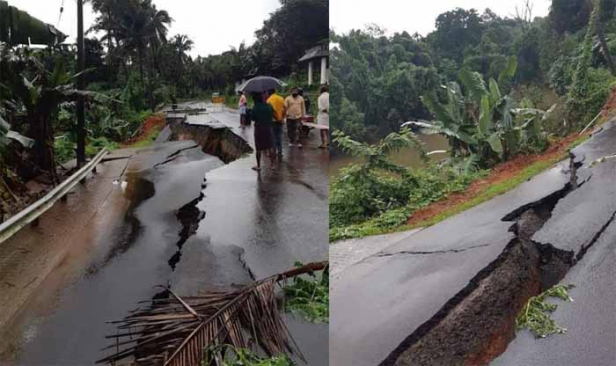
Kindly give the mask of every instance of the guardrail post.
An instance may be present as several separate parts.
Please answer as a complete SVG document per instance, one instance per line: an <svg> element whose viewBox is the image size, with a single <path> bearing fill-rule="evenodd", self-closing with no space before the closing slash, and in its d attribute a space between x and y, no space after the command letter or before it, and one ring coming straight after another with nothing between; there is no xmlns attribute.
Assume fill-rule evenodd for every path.
<svg viewBox="0 0 616 366"><path fill-rule="evenodd" d="M40 223L40 219L38 218L37 218L36 219L32 221L31 225L33 226L31 227L39 227Z"/></svg>
<svg viewBox="0 0 616 366"><path fill-rule="evenodd" d="M60 200L62 203L66 203L68 200L68 193L64 195L60 198Z"/></svg>

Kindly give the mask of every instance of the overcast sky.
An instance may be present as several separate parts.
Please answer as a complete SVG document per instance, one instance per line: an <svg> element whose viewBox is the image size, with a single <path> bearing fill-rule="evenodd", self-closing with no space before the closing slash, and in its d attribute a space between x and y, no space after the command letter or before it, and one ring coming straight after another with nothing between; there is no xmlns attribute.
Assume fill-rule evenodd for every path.
<svg viewBox="0 0 616 366"><path fill-rule="evenodd" d="M201 55L218 54L228 50L231 46L238 47L242 40L251 45L254 41L254 32L261 27L270 14L280 6L279 0L152 0L159 10L163 9L168 11L174 20L170 28L170 36L177 34L187 34L195 43L194 50L190 53L194 56ZM8 3L47 23L57 26L61 31L73 37L76 37L76 0L8 0ZM86 4L84 11L84 18L86 30L91 26L95 18L90 6ZM60 7L64 1L64 13L58 27Z"/></svg>
<svg viewBox="0 0 616 366"><path fill-rule="evenodd" d="M511 16L515 14L516 4L519 8L524 4L524 0L388 0L368 1L346 0L331 0L330 5L330 27L338 33L345 33L352 29L363 29L366 24L374 23L384 28L390 33L406 31L411 34L417 32L423 36L434 30L436 17L440 14L458 7L467 9L474 8L483 13L484 9L489 7L492 11L501 16ZM533 10L533 16L544 16L548 14L551 0L530 0L534 3Z"/></svg>

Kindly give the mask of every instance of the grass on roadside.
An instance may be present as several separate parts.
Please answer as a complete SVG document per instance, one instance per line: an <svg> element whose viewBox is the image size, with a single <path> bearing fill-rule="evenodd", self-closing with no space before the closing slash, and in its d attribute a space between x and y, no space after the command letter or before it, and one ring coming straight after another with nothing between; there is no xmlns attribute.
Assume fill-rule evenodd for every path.
<svg viewBox="0 0 616 366"><path fill-rule="evenodd" d="M132 148L144 148L149 146L152 145L160 133L162 129L161 127L157 126L150 130L147 135L142 138L134 143L127 146L125 147Z"/></svg>
<svg viewBox="0 0 616 366"><path fill-rule="evenodd" d="M515 188L524 182L545 171L567 157L566 155L559 154L549 159L538 161L529 165L518 174L510 179L505 180L491 185L470 200L451 207L442 211L430 218L410 225L404 223L412 216L412 213L418 208L410 207L404 207L386 212L380 216L362 223L338 228L332 228L330 231L330 242L334 242L340 240L392 233L411 230L422 227L429 227L455 215L472 208L497 196L505 193ZM567 145L567 151L571 150L585 141L591 136L585 133ZM383 225L383 221L399 222L397 225Z"/></svg>
<svg viewBox="0 0 616 366"><path fill-rule="evenodd" d="M505 193L515 188L524 182L550 168L559 162L563 160L563 156L558 156L553 159L535 162L527 167L514 177L492 185L472 199L446 210L427 220L415 224L411 226L405 226L404 230L431 226L450 217L483 203L497 196Z"/></svg>

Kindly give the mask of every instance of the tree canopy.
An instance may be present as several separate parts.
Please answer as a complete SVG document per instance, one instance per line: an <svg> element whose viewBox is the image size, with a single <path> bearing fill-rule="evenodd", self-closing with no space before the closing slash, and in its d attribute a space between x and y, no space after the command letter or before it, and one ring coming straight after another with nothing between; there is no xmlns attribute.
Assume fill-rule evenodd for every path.
<svg viewBox="0 0 616 366"><path fill-rule="evenodd" d="M377 25L370 25L362 30L352 30L345 34L332 34L333 49L332 54L332 91L338 101L339 111L333 111L332 126L353 138L361 141L377 139L399 129L401 122L412 120L430 120L433 115L424 102L426 96L433 93L444 102L446 86L449 82L457 82L465 89L460 70L478 72L484 80L497 79L511 57L517 60L516 74L511 79L499 84L504 95L512 92L519 97L526 96L547 110L558 97L561 106L565 104L584 53L587 72L580 76L589 92L588 98L574 109L582 111L582 115L569 115L575 124L583 123L591 113L594 117L609 91L609 84L615 80L609 73L615 69L612 55L616 54L616 0L553 0L549 15L545 17L533 17L531 0L514 17L502 17L487 9L482 12L472 9L457 8L440 14L435 20L435 30L425 36L405 32L390 34ZM591 13L596 9L597 21L591 24ZM529 90L534 91L529 95L522 95Z"/></svg>

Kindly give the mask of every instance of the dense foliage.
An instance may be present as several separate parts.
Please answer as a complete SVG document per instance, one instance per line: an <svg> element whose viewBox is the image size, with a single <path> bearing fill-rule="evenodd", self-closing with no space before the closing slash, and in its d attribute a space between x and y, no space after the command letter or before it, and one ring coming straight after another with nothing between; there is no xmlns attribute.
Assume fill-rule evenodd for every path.
<svg viewBox="0 0 616 366"><path fill-rule="evenodd" d="M616 53L616 21L614 16L616 1L553 0L549 16L533 18L530 6L512 18L499 16L487 9L481 14L475 10L455 9L439 15L435 21L436 30L424 37L403 32L388 36L384 30L375 25L345 34L331 34L335 46L332 52L332 90L340 108L333 111L332 126L357 140L373 142L392 131L398 131L402 122L413 120L430 120L435 114L420 98L435 93L441 98L445 93L439 86L456 82L464 87L461 70L480 73L485 81L493 78L499 82L500 92L506 95L513 89L535 86L543 90L553 89L561 98L560 109L567 99L577 99L567 95L577 79L583 84L584 99L568 108L568 129L581 126L597 113L608 92L607 86L616 80L610 66L610 61ZM512 57L518 62L515 75L504 84L497 78ZM546 102L540 94L533 104L547 110L553 103ZM596 22L591 22L593 10L596 14Z"/></svg>
<svg viewBox="0 0 616 366"><path fill-rule="evenodd" d="M86 96L87 154L94 154L102 147L115 148L140 136L144 122L153 112L166 103L175 103L180 99L210 96L213 91L233 94L236 81L258 74L267 74L284 78L294 84L307 79L300 71L306 67L297 63L307 49L326 42L328 36L328 0L280 0L281 5L256 32L256 42L249 46L243 44L219 55L193 58L189 54L195 44L188 36L181 34L171 36L172 15L156 6L152 0L90 0L97 19L85 38L85 90L76 90L77 70L75 48L57 44L62 40L57 37L37 37L42 31L50 33L47 25L0 1L0 19L6 20L9 15L18 14L22 22L8 30L5 23L0 28L0 185L0 221L7 208L22 206L28 202L11 193L17 187L26 192L24 183L36 177L47 176L47 183L58 183L57 166L74 158L76 145L76 96ZM44 43L48 49L28 48L28 39Z"/></svg>
<svg viewBox="0 0 616 366"><path fill-rule="evenodd" d="M157 10L150 0L93 0L94 9L100 13L93 30L102 31L105 35L102 39L110 50L108 58L112 65L128 58L134 59L139 67L141 85L148 85L155 95L148 95L150 99L168 92L177 97L195 96L206 91L232 92L235 82L258 74L282 77L299 71L298 61L306 50L320 43L326 43L328 36L328 0L281 0L281 7L273 13L255 33L256 42L249 46L242 44L218 55L192 57L187 55L194 45L186 35L178 35L170 40L166 39L166 27L172 20L168 13ZM117 67L118 71L122 72L122 67ZM302 26L289 26L295 24Z"/></svg>
<svg viewBox="0 0 616 366"><path fill-rule="evenodd" d="M519 154L540 152L547 148L550 137L580 130L600 111L616 78L613 56L616 52L615 0L553 0L548 17L533 17L530 0L512 17L500 17L487 8L482 14L473 9L454 9L437 16L435 30L426 36L404 32L390 35L376 24L344 34L333 34L331 95L337 108L332 111L332 126L336 151L361 156L360 162L344 169L330 181L330 239L335 240L391 231L405 222L418 209L466 187L471 181L496 164L510 159ZM421 134L441 134L449 140L450 157L435 167L410 169L392 166L382 148L390 140L410 136L406 126Z"/></svg>
<svg viewBox="0 0 616 366"><path fill-rule="evenodd" d="M348 153L362 158L365 162L342 169L339 175L330 179L330 240L334 241L347 238L379 233L396 228L405 222L415 211L452 193L465 189L472 180L484 173L479 171L467 174L460 174L453 168L432 166L426 169L409 169L390 162L388 156L405 147L413 147L421 149L421 145L414 134L409 129L403 129L401 133L391 133L378 144L372 145L355 141L340 131L336 132L334 140Z"/></svg>
<svg viewBox="0 0 616 366"><path fill-rule="evenodd" d="M285 296L284 304L285 310L295 313L299 313L303 317L309 321L316 323L329 323L329 270L327 269L319 276L311 272L307 278L297 276L292 279L290 284L284 284L283 289ZM298 262L295 267L301 267L304 265Z"/></svg>
<svg viewBox="0 0 616 366"><path fill-rule="evenodd" d="M462 93L462 88L454 81L445 86L446 102L442 103L435 93L428 94L422 99L436 119L430 122L411 121L404 124L418 127L423 134L439 133L445 135L450 141L452 161L461 159L462 171L466 173L481 168L488 168L521 152L540 152L548 146L547 135L542 124L549 116L555 105L547 112L533 108L532 102L527 99L522 100L518 108L513 108L517 104L510 96L501 94L499 85L505 84L516 73L517 61L512 57L499 75L499 83L491 77L487 86L481 74L463 69L459 76L465 87L466 93Z"/></svg>

